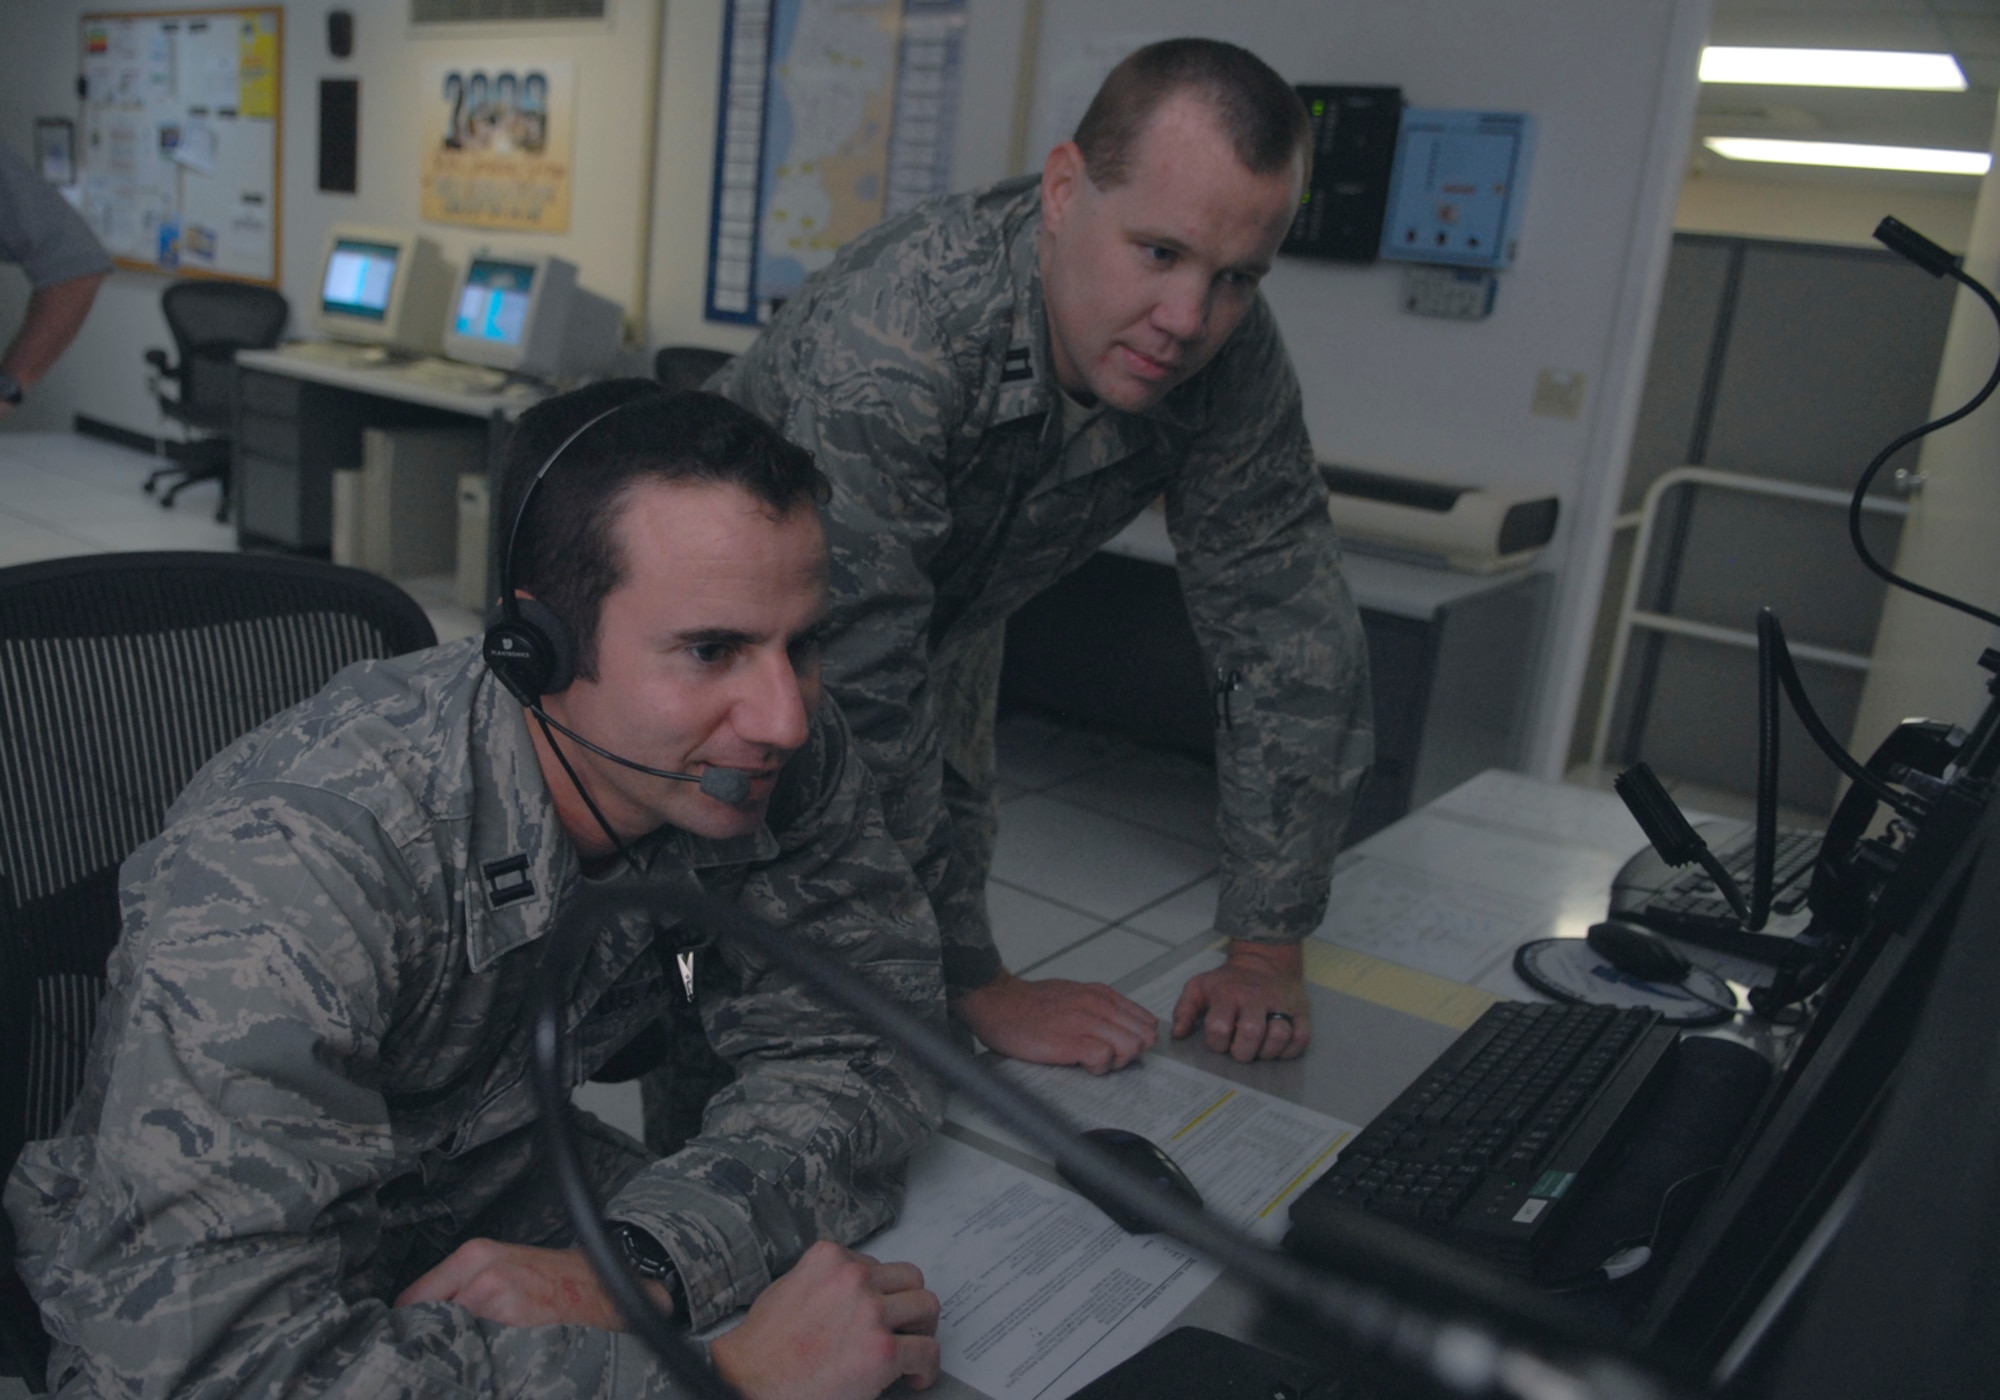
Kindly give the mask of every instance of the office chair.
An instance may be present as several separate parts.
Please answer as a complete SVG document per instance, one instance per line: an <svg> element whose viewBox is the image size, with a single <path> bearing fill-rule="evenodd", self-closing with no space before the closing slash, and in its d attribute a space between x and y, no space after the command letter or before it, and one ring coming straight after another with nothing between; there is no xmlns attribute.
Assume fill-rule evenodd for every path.
<svg viewBox="0 0 2000 1400"><path fill-rule="evenodd" d="M698 389L713 374L733 358L729 352L698 346L666 346L657 351L654 358L654 377L670 391L675 392L688 389Z"/></svg>
<svg viewBox="0 0 2000 1400"><path fill-rule="evenodd" d="M181 423L188 432L184 443L163 445L163 454L174 460L149 474L143 488L153 494L162 482L177 477L161 496L162 507L171 507L178 492L197 481L218 480L222 492L215 517L219 523L228 519L231 482L231 419L235 351L277 346L289 316L288 300L274 289L229 281L179 281L162 293L162 309L175 342L178 359L170 362L162 349L148 349L143 359L154 371L147 382L164 416Z"/></svg>
<svg viewBox="0 0 2000 1400"><path fill-rule="evenodd" d="M167 807L204 763L240 735L313 693L347 664L433 645L436 634L422 607L388 581L358 570L301 558L202 552L106 553L0 568L0 1179L10 1170L23 1143L54 1134L79 1088L109 953L120 933L117 881L119 863L160 829ZM36 1312L13 1272L14 1240L0 1213L0 1375L18 1375L42 1390L47 1347Z"/></svg>

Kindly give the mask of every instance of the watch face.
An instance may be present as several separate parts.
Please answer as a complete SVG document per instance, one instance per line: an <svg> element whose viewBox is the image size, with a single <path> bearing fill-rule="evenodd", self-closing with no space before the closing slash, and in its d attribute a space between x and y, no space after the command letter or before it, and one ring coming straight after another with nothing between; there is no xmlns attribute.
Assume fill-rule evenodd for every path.
<svg viewBox="0 0 2000 1400"><path fill-rule="evenodd" d="M643 1277L657 1279L663 1277L673 1268L671 1258L661 1244L648 1233L632 1225L621 1223L618 1228L621 1244L634 1269Z"/></svg>

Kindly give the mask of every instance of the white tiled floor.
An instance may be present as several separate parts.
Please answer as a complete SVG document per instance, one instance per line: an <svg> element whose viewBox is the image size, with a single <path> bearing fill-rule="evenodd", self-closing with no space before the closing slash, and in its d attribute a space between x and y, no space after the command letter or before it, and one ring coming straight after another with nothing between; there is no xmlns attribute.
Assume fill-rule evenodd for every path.
<svg viewBox="0 0 2000 1400"><path fill-rule="evenodd" d="M235 550L235 527L214 521L219 489L212 481L193 484L167 509L141 489L147 474L164 462L145 454L76 434L0 432L0 566L88 553L128 550ZM442 640L479 631L480 618L453 602L450 577L399 580L425 608Z"/></svg>
<svg viewBox="0 0 2000 1400"><path fill-rule="evenodd" d="M1193 759L1030 717L1009 717L1000 724L1001 826L989 902L1000 952L1014 971L1087 980L1115 980L1211 926L1215 904L1212 771ZM139 489L155 459L89 438L57 433L0 433L0 565L119 549L233 549L234 527L213 522L217 488L205 483L187 490L169 511ZM443 639L478 631L479 618L452 602L450 578L400 580L425 607ZM590 1106L630 1129L636 1122L636 1095L592 1089Z"/></svg>

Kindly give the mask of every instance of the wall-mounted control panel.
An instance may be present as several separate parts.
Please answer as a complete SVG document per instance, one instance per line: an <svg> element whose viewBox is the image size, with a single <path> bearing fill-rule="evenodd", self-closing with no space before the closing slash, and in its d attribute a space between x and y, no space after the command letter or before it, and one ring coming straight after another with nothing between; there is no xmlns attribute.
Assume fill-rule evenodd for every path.
<svg viewBox="0 0 2000 1400"><path fill-rule="evenodd" d="M1408 108L1402 114L1380 255L1409 261L1501 269L1513 262L1534 143L1534 119L1526 114Z"/></svg>

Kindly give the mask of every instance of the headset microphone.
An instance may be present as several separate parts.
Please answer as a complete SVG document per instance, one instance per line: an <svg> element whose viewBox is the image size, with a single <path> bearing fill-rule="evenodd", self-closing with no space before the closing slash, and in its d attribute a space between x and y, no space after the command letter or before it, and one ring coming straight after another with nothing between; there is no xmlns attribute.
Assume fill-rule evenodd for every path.
<svg viewBox="0 0 2000 1400"><path fill-rule="evenodd" d="M532 703L528 706L539 719L587 750L605 759L650 776L698 784L703 794L733 806L741 806L748 800L753 773L749 770L710 766L701 775L649 766L602 748L548 715L539 704Z"/></svg>

